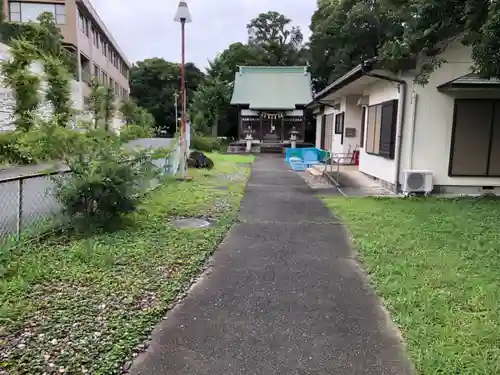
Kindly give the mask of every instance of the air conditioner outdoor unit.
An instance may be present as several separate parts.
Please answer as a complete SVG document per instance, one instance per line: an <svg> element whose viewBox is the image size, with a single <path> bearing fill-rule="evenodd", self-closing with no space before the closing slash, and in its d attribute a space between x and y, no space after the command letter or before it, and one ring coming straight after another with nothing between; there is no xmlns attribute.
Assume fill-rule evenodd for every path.
<svg viewBox="0 0 500 375"><path fill-rule="evenodd" d="M405 170L403 173L403 194L408 195L414 193L425 193L425 195L429 195L433 189L433 183L432 179L433 177L432 171L426 170Z"/></svg>

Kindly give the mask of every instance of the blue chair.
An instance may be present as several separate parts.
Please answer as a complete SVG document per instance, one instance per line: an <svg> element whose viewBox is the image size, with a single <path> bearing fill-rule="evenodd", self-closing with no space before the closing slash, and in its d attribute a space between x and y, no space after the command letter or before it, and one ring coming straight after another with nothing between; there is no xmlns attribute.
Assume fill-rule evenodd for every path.
<svg viewBox="0 0 500 375"><path fill-rule="evenodd" d="M292 169L296 171L305 171L306 167L305 163L303 161L300 157L292 156L290 158L289 156L288 162Z"/></svg>
<svg viewBox="0 0 500 375"><path fill-rule="evenodd" d="M286 148L285 151L285 159L288 164L291 157L297 157L301 159L302 159L302 151L299 151L302 149L294 148Z"/></svg>
<svg viewBox="0 0 500 375"><path fill-rule="evenodd" d="M319 150L317 149L308 149L303 152L303 158L302 156L303 161L306 166L306 168L311 166L314 165L322 163L319 159Z"/></svg>

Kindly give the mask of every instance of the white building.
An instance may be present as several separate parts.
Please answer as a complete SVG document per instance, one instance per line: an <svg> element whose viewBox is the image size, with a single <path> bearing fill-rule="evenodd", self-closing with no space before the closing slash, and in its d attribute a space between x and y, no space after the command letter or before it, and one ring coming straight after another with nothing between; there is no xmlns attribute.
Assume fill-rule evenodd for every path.
<svg viewBox="0 0 500 375"><path fill-rule="evenodd" d="M14 130L13 122L13 118L15 102L12 90L2 82L2 79L0 75L0 131ZM82 81L71 80L71 93L72 107L77 111L81 111L81 115L77 118L89 120L93 117L85 113L83 92L86 84ZM51 106L43 100L45 83L42 83L40 90L42 101L40 108L41 115L46 116L50 116L51 112ZM10 47L0 42L0 61L7 61L11 58L10 51ZM118 132L124 123L117 112L112 121L112 126L114 130ZM32 64L31 69L36 75L43 76L43 66L38 62Z"/></svg>
<svg viewBox="0 0 500 375"><path fill-rule="evenodd" d="M353 69L319 93L308 107L313 109L317 120L316 137L316 146L337 153L348 153L359 147L359 171L378 180L385 186L394 190L402 185L404 170L424 170L432 172L435 192L473 193L488 190L500 191L500 81L492 79L482 79L470 73L472 64L471 49L456 41L446 48L440 57L447 62L431 74L428 84L424 86L414 83L415 71L409 70L397 75L380 69L375 61L369 61Z"/></svg>

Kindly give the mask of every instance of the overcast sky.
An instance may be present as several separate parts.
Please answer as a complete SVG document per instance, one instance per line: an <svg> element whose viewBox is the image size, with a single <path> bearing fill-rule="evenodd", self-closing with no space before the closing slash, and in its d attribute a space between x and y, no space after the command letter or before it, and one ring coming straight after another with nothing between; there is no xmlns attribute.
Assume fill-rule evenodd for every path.
<svg viewBox="0 0 500 375"><path fill-rule="evenodd" d="M284 14L292 20L293 24L301 27L305 37L309 35L309 25L312 14L316 6L316 0L187 0L193 19L193 23L187 25L186 46L186 59L193 62L200 68L207 67L207 59L212 59L229 45L234 42L245 42L247 38L246 26L250 20L260 13L274 10ZM169 61L180 61L180 26L172 20L179 0L91 0L94 6L128 58L132 62L151 57L162 57Z"/></svg>

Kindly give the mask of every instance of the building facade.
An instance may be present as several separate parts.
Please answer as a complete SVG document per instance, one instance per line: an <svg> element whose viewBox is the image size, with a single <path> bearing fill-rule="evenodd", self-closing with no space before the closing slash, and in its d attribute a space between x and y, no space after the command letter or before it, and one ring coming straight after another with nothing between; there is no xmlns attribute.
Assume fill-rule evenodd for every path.
<svg viewBox="0 0 500 375"><path fill-rule="evenodd" d="M423 171L431 173L435 193L481 194L487 191L500 195L500 81L495 79L483 79L471 73L473 63L471 46L465 46L458 40L451 41L438 57L446 62L432 73L426 86L414 82L417 71L412 69L396 74L384 70L376 62L369 62L356 67L318 94L309 106L314 110L317 121L316 146L330 150L334 154L346 152L346 129L352 129L353 137L348 140L360 148L359 161L359 172L372 177L392 190L400 191L405 179L405 171ZM419 60L414 62L417 67L424 62Z"/></svg>
<svg viewBox="0 0 500 375"><path fill-rule="evenodd" d="M245 139L247 133L253 134L254 143L289 144L292 131L297 131L297 142L304 142L305 124L304 108L312 99L311 79L310 74L305 66L241 66L236 74L231 105L238 107L238 135L241 140Z"/></svg>
<svg viewBox="0 0 500 375"><path fill-rule="evenodd" d="M35 22L39 15L45 12L53 13L55 21L61 28L65 43L68 49L77 56L77 81L81 82L82 97L87 97L90 92L89 84L93 78L112 87L118 100L128 98L130 90L129 79L130 64L110 32L100 18L96 11L88 0L23 0L19 1L3 0L6 20L14 22Z"/></svg>

